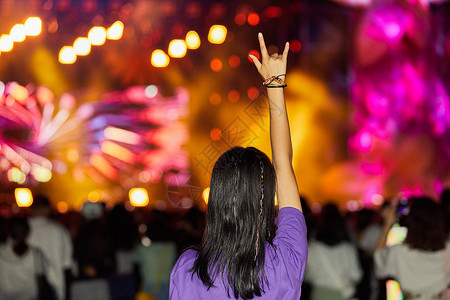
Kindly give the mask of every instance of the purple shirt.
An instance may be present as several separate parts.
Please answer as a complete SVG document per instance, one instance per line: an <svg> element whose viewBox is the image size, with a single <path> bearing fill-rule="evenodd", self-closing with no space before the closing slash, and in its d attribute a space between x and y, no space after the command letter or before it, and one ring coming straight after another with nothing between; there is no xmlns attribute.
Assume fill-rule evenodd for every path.
<svg viewBox="0 0 450 300"><path fill-rule="evenodd" d="M292 299L299 300L301 293L301 285L303 281L307 257L307 251L306 226L303 214L298 209L290 207L285 207L279 210L277 233L273 241L275 248L266 243L265 272L270 286L265 288L266 293L259 297L253 299ZM192 268L198 252L194 250L188 250L182 254L176 263L171 273L170 284L170 295L169 299L173 300L182 299L229 299L226 288L220 275L216 280L213 287L208 290L195 273L192 278L192 272L188 271ZM230 288L230 296L234 295Z"/></svg>

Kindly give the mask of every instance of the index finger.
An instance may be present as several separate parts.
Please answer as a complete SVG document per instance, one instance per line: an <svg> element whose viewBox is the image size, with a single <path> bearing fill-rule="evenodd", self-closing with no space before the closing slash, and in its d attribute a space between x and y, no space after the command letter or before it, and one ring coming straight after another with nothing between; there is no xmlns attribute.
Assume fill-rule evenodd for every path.
<svg viewBox="0 0 450 300"><path fill-rule="evenodd" d="M261 52L262 60L267 60L268 58L268 54L267 50L262 33L260 32L258 35L258 36L260 47Z"/></svg>

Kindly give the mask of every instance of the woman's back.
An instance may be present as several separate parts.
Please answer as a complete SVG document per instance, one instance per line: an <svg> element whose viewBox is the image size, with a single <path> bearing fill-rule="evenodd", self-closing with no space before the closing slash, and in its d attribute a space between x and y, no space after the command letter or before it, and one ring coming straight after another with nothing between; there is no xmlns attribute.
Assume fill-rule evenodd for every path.
<svg viewBox="0 0 450 300"><path fill-rule="evenodd" d="M267 280L263 285L264 292L260 299L299 299L301 292L301 284L306 264L307 253L306 234L306 225L303 215L298 209L288 207L280 209L278 220L278 229L272 245L266 243L265 267L264 269ZM219 276L214 282L214 286L208 289L197 276L190 271L197 257L198 252L194 250L188 250L181 255L172 271L171 278L171 295L170 299L222 299L232 297L232 291L227 288L226 275L223 281ZM227 293L229 290L230 296Z"/></svg>

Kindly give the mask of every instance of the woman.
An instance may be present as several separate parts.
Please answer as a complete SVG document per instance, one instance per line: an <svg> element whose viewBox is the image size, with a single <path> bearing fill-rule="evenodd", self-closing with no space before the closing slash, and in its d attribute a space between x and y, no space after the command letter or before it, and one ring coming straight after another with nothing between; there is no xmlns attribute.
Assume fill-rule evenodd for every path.
<svg viewBox="0 0 450 300"><path fill-rule="evenodd" d="M289 44L286 43L283 53L269 56L261 32L258 36L262 58L261 63L255 56L250 56L261 75L265 80L264 84L267 88L270 114L270 129L273 165L265 154L252 147L246 148L236 147L225 152L218 160L213 168L207 214L207 224L202 243L198 250L189 250L183 253L172 270L170 285L170 299L250 299L254 298L267 299L300 299L301 290L307 255L306 226L302 212L296 180L292 167L292 147L283 90ZM276 212L274 202L275 192L279 203L278 230L275 224Z"/></svg>
<svg viewBox="0 0 450 300"><path fill-rule="evenodd" d="M387 234L397 218L397 210L395 201L384 213L384 228L375 252L375 271L377 276L381 278L395 278L398 282L406 300L430 299L441 299L441 294L449 283L449 248L446 244L446 236L443 215L438 204L428 197L419 197L410 199L411 205L409 213L405 221L408 232L404 243L386 247Z"/></svg>
<svg viewBox="0 0 450 300"><path fill-rule="evenodd" d="M323 207L321 221L318 226L315 240L310 243L308 250L309 254L305 280L312 284L311 300L342 300L349 299L355 293L355 289L362 276L362 271L359 264L359 260L356 246L351 243L344 218L340 213L336 205L332 204L328 204Z"/></svg>

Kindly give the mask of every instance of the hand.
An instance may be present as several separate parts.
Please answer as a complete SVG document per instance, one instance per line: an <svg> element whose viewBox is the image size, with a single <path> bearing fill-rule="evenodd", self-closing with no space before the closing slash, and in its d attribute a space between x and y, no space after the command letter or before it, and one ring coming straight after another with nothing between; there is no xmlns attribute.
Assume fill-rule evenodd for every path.
<svg viewBox="0 0 450 300"><path fill-rule="evenodd" d="M386 226L390 226L395 223L395 221L397 217L397 207L399 200L399 198L398 197L394 197L390 203L389 206L385 207L381 213L381 215Z"/></svg>
<svg viewBox="0 0 450 300"><path fill-rule="evenodd" d="M260 73L264 80L272 76L277 76L282 74L286 74L286 69L287 59L289 48L289 43L287 42L284 49L283 53L279 54L275 53L269 56L267 50L262 33L259 33L258 36L261 52L261 63L254 55L249 55L253 62L257 68L258 72Z"/></svg>

